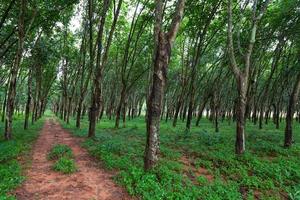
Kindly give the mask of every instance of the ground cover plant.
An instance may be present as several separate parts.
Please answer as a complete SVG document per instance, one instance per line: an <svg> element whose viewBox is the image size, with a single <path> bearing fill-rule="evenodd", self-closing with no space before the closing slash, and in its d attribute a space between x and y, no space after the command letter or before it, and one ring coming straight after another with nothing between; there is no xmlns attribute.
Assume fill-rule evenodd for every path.
<svg viewBox="0 0 300 200"><path fill-rule="evenodd" d="M50 160L54 160L55 162L52 167L53 170L61 172L65 174L68 174L73 173L77 171L77 168L74 159L71 159L74 157L72 149L67 145L63 144L57 144L53 146L47 156L48 159Z"/></svg>
<svg viewBox="0 0 300 200"><path fill-rule="evenodd" d="M189 135L185 135L184 123L180 122L175 129L170 123L161 122L161 161L152 171L144 172L143 167L145 132L144 118L137 118L127 122L127 128L115 129L113 122L107 119L103 119L96 129L96 137L92 139L86 139L82 144L93 156L102 161L106 169L116 169L120 172L115 178L116 182L125 187L131 195L135 195L147 199L257 199L265 199L298 198L300 187L300 172L299 165L300 147L298 143L290 149L283 149L282 144L282 130L274 130L272 123L267 125L261 130L250 124L247 128L247 143L249 150L244 156L236 156L233 148L234 140L232 136L235 125L226 121L220 124L220 132L216 133L212 122L206 119L201 122L201 126L192 128ZM64 123L64 127L72 131L74 135L85 138L88 124L84 119L81 129L76 129L74 120L71 120L70 125ZM295 128L297 132L300 127L297 123ZM294 140L300 140L299 134Z"/></svg>
<svg viewBox="0 0 300 200"><path fill-rule="evenodd" d="M15 120L14 127L15 134L12 140L6 142L2 136L0 136L0 199L8 199L13 197L6 196L7 194L22 183L25 179L23 172L23 168L30 163L30 159L28 159L30 155L30 151L33 143L37 138L39 132L42 127L44 120L42 119L38 121L32 126L27 130L23 130L24 120L23 122L24 116L16 116ZM0 130L4 131L3 130L5 124L1 123Z"/></svg>
<svg viewBox="0 0 300 200"><path fill-rule="evenodd" d="M77 171L77 168L74 160L63 156L64 157L61 157L57 160L55 162L52 167L53 169L53 170L61 172L65 174L69 174L73 173Z"/></svg>
<svg viewBox="0 0 300 200"><path fill-rule="evenodd" d="M63 144L57 144L53 146L48 154L47 158L51 160L57 160L61 158L62 157L68 158L72 158L74 157L72 149L67 145Z"/></svg>

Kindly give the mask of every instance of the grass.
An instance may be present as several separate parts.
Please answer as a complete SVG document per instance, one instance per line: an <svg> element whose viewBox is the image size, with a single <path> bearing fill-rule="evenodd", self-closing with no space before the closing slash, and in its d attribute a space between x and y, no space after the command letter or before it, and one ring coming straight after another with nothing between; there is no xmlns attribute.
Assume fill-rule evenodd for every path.
<svg viewBox="0 0 300 200"><path fill-rule="evenodd" d="M52 167L53 170L61 172L65 174L70 174L76 172L77 170L76 164L72 158L74 157L72 149L67 145L63 144L57 144L53 146L47 156L49 160L55 160L55 162Z"/></svg>
<svg viewBox="0 0 300 200"><path fill-rule="evenodd" d="M69 174L73 173L77 171L77 168L75 163L73 159L68 158L64 157L59 158L56 162L55 162L53 166L52 165L53 170L61 172L65 174Z"/></svg>
<svg viewBox="0 0 300 200"><path fill-rule="evenodd" d="M63 157L68 158L73 158L74 156L71 148L68 146L64 144L58 144L54 145L48 154L47 158L50 160L55 160L59 159Z"/></svg>
<svg viewBox="0 0 300 200"><path fill-rule="evenodd" d="M283 132L284 124L281 124L281 129L277 130L271 121L260 130L251 123L247 123L246 147L248 151L242 156L236 156L234 152L235 132L235 124L225 121L220 124L220 132L215 134L213 124L208 119L203 119L199 127L192 127L190 134L186 136L184 131L185 123L179 122L177 128L172 127L171 122L162 121L160 134L161 158L156 168L149 172L143 172L143 156L146 137L144 117L127 121L127 128L114 129L114 122L104 118L97 126L96 139L86 139L82 145L96 158L102 161L106 168L120 171L115 178L116 182L125 187L130 194L145 199L206 199L210 200L223 199L254 199L258 197L262 199L279 199L284 198L299 199L300 187L300 134L300 126L296 122L294 129L296 143L291 149L283 149ZM89 122L84 118L81 129L76 129L74 119L68 125L63 123L64 128L69 129L75 136L86 137ZM213 177L213 181L208 181L205 175L196 173L201 168L205 168ZM184 156L191 162L188 166L181 160Z"/></svg>
<svg viewBox="0 0 300 200"><path fill-rule="evenodd" d="M0 177L0 200L9 199L13 199L15 198L7 194L18 186L23 182L25 178L22 173L25 165L29 164L29 159L28 159L33 142L37 139L39 132L42 127L44 120L42 119L38 121L33 125L30 126L28 130L23 130L23 125L24 121L23 116L19 115L14 117L13 126L13 139L9 141L5 141L3 136L4 130L4 123L0 123Z"/></svg>

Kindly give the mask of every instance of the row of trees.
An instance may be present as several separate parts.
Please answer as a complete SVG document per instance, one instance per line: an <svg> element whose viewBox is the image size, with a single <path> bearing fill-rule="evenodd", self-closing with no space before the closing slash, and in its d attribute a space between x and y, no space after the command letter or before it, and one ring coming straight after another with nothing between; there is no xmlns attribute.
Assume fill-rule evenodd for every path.
<svg viewBox="0 0 300 200"><path fill-rule="evenodd" d="M25 110L25 129L31 112L32 122L40 117L45 110L48 102L54 112L68 123L71 116L76 117L76 127L80 129L82 117L87 114L89 119L88 137L94 137L96 123L101 123L101 118L105 115L110 119L115 119L115 128L120 128L120 121L125 128L127 120L145 114L147 126L147 139L145 149L145 169L150 169L158 162L159 148L159 125L161 120L172 120L172 125L176 127L178 119L186 122L185 134L189 134L192 125L201 126L200 120L205 113L215 126L215 131L219 132L219 121L236 121L236 154L242 154L245 150L245 130L246 120L251 121L260 128L271 120L278 129L282 118L286 119L284 147L289 147L293 144L292 125L295 113L300 120L300 113L297 105L300 87L300 43L298 35L300 29L299 14L300 0L278 0L273 2L268 0L228 1L217 0L201 1L197 0L157 1L141 0L129 1L91 0L78 4L74 1L58 1L50 5L46 3L28 4L22 0L19 7L12 0L3 5L2 18L5 22L0 30L7 37L1 36L1 43L5 42L5 48L1 49L1 78L3 106L2 113L6 113L7 127L6 131L7 139L11 138L11 123L13 111ZM82 17L80 29L76 32L71 31L69 23L76 3ZM18 35L9 31L18 29ZM28 16L35 16L34 21ZM12 41L18 41L10 46ZM19 13L18 17L13 13ZM15 26L17 20L19 25Z"/></svg>
<svg viewBox="0 0 300 200"><path fill-rule="evenodd" d="M0 31L0 41L1 45L0 56L1 75L2 121L5 122L5 139L12 139L12 127L13 115L15 111L25 110L25 117L24 128L27 129L29 125L30 112L32 117L31 122L34 123L42 114L45 111L52 84L56 81L57 67L61 59L59 55L61 49L59 44L61 39L58 23L67 22L70 18L76 1L57 1L53 2L17 0L9 0L1 2L0 8L1 12Z"/></svg>

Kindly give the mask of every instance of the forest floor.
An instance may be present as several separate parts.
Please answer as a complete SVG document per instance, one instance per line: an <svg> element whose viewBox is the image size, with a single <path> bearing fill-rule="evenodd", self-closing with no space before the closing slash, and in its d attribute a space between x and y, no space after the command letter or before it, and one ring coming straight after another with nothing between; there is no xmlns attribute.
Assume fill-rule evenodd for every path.
<svg viewBox="0 0 300 200"><path fill-rule="evenodd" d="M157 166L152 170L147 172L143 171L143 162L146 137L145 119L141 117L128 120L126 126L118 129L114 128L114 119L103 118L96 126L96 137L92 139L87 138L88 122L86 117L82 118L81 129L75 128L75 121L73 117L68 124L48 113L45 117L39 120L27 130L23 130L24 115L15 116L13 140L5 141L0 134L0 200L5 200L20 199L98 199L121 199L138 198L146 200L170 199L237 200L254 200L258 199L267 200L300 199L300 133L300 123L294 123L295 143L292 148L288 149L283 148L284 130L284 120L280 125L280 129L276 129L271 120L260 129L248 120L246 132L247 150L243 156L236 156L234 152L235 132L235 123L225 120L220 123L220 132L216 133L212 122L207 119L202 119L199 127L193 126L189 135L185 131L185 122L179 119L177 127L172 127L172 121L162 121L160 135L160 160ZM70 147L73 154L70 159L75 162L77 171L67 175L53 170L56 162L48 160L49 154L57 144L64 144ZM3 132L4 124L0 122L0 132Z"/></svg>
<svg viewBox="0 0 300 200"><path fill-rule="evenodd" d="M38 139L33 147L32 154L32 164L26 173L27 179L14 193L19 200L26 199L88 199L86 200L95 199L107 200L120 199L130 199L126 192L120 187L115 184L112 179L113 174L103 170L98 166L99 164L89 156L86 150L80 147L81 139L73 137L59 125L59 123L52 119L47 119L45 123ZM74 155L74 159L78 168L77 172L68 175L53 171L51 167L54 162L47 159L47 155L54 144L67 144L73 151Z"/></svg>
<svg viewBox="0 0 300 200"><path fill-rule="evenodd" d="M176 127L172 127L172 121L162 120L160 134L160 161L154 169L148 172L143 171L143 161L146 136L145 118L141 117L128 120L125 126L118 129L114 128L114 119L110 120L104 117L96 126L96 138L87 140L88 120L83 118L80 130L75 127L75 120L71 119L69 124L61 121L62 126L83 139L82 146L95 158L102 162L105 168L117 172L114 181L126 188L129 194L146 200L169 199L237 200L251 200L258 199L267 200L300 199L300 146L299 123L294 123L294 138L296 142L291 149L283 149L284 121L280 124L280 129L276 129L271 120L260 129L248 120L246 132L246 141L247 152L242 156L236 156L234 152L235 132L235 123L225 120L220 123L220 131L216 133L212 122L207 119L202 119L199 127L193 126L189 135L185 131L185 122L179 119Z"/></svg>

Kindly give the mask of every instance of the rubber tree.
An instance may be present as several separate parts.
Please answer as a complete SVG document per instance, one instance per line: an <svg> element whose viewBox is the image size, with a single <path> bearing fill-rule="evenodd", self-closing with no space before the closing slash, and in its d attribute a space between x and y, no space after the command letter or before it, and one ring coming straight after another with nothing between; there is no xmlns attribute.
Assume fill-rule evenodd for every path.
<svg viewBox="0 0 300 200"><path fill-rule="evenodd" d="M164 94L165 84L166 84L167 72L171 54L171 50L178 31L181 20L183 15L185 0L178 0L177 3L175 12L173 16L171 24L168 31L166 32L163 31L163 0L155 0L155 13L154 36L154 63L152 77L152 83L150 86L150 92L148 97L147 106L146 127L147 133L147 137L144 160L144 166L145 170L149 170L153 168L156 164L158 160L159 150L159 139L160 119Z"/></svg>
<svg viewBox="0 0 300 200"><path fill-rule="evenodd" d="M115 29L118 18L123 0L119 0L117 5L113 5L117 7L114 8L113 19L108 35L107 41L105 45L104 49L102 49L103 43L103 38L106 18L109 8L110 0L104 0L103 8L100 21L97 38L96 43L98 47L97 50L96 61L96 65L94 73L92 88L91 104L89 116L89 126L88 137L95 137L95 132L96 120L100 110L102 109L99 107L104 105L101 101L101 95L102 91L101 88L101 84L103 76L103 71L107 62L109 49L111 45L111 43ZM92 25L90 25L91 30Z"/></svg>
<svg viewBox="0 0 300 200"><path fill-rule="evenodd" d="M16 92L16 85L18 72L22 58L24 42L25 32L24 20L25 16L26 8L26 0L20 0L19 3L20 9L19 13L18 28L18 45L16 54L15 59L10 72L10 79L7 98L6 118L5 127L5 135L4 133L5 139L7 139L8 140L12 138L12 120L14 111L14 107Z"/></svg>
<svg viewBox="0 0 300 200"><path fill-rule="evenodd" d="M236 80L238 95L236 109L236 137L235 150L236 154L243 154L245 150L245 114L247 102L247 94L249 83L249 79L251 63L251 57L256 39L256 34L258 27L258 23L261 19L267 7L271 0L266 0L260 11L257 11L258 0L254 0L252 8L252 18L251 23L250 38L248 43L248 47L246 49L243 61L238 64L236 52L233 43L233 14L232 9L233 5L232 0L228 0L227 4L228 10L228 24L227 28L228 38L228 54L230 63L229 66ZM244 65L245 67L243 69L238 65Z"/></svg>
<svg viewBox="0 0 300 200"><path fill-rule="evenodd" d="M300 90L300 71L299 71L295 82L293 88L291 95L290 95L287 109L286 120L285 134L284 141L284 147L291 147L293 142L293 133L292 128L294 112L295 112L295 108L297 103ZM300 59L298 59L298 67L300 64ZM300 56L299 54L298 56Z"/></svg>

